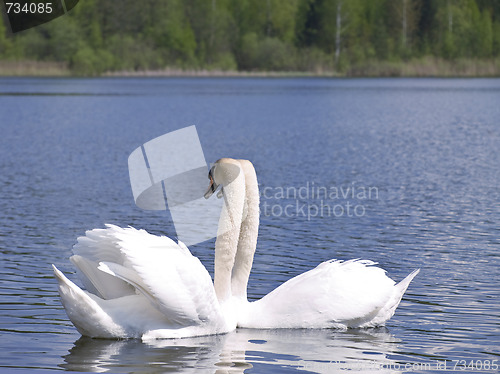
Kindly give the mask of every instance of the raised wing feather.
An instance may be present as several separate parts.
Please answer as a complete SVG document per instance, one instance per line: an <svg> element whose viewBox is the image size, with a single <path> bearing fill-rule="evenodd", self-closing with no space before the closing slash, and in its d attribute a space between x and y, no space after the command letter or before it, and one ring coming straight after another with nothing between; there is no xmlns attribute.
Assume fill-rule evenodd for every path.
<svg viewBox="0 0 500 374"><path fill-rule="evenodd" d="M85 235L78 238L76 243L73 247L73 255L70 259L76 267L78 276L88 291L104 299L112 299L135 294L134 288L124 281L99 270L98 268L100 261L106 261L121 264L126 263L126 257L122 254L116 234L125 229L112 225L107 225L107 229L96 229L86 231Z"/></svg>
<svg viewBox="0 0 500 374"><path fill-rule="evenodd" d="M131 227L123 228L107 224L107 229L97 229L86 232L86 236L79 238L73 250L75 254L72 259L78 268L86 288L104 298L115 298L137 293L141 293L170 321L181 326L196 324L202 324L207 321L213 321L219 318L221 314L219 305L214 291L211 277L198 258L194 257L183 243L177 243L167 237L152 235L143 230L137 230Z"/></svg>
<svg viewBox="0 0 500 374"><path fill-rule="evenodd" d="M70 259L77 269L79 277L82 281L88 291L106 300L112 299L135 294L134 288L129 284L120 279L99 270L99 262L90 260L88 258L77 255L73 255Z"/></svg>
<svg viewBox="0 0 500 374"><path fill-rule="evenodd" d="M149 294L148 299L153 299L157 308L167 316L170 320L183 325L194 323L200 324L218 318L220 310L209 273L198 259L191 254L185 245L176 243L167 237L150 235L145 230L121 229L119 233L115 234L121 251L125 259L122 266L130 270L135 278L120 270L120 277L133 285L141 292Z"/></svg>

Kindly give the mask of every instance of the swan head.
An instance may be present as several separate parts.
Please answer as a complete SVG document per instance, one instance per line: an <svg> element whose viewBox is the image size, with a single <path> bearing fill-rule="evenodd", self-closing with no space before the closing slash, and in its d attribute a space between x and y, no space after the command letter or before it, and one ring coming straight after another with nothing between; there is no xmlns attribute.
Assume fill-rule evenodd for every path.
<svg viewBox="0 0 500 374"><path fill-rule="evenodd" d="M238 160L230 159L232 158L221 158L212 166L208 174L209 186L203 197L207 199L216 192L220 185L222 186L221 190L217 196L222 197L223 188L226 187L238 177L241 172L241 166Z"/></svg>

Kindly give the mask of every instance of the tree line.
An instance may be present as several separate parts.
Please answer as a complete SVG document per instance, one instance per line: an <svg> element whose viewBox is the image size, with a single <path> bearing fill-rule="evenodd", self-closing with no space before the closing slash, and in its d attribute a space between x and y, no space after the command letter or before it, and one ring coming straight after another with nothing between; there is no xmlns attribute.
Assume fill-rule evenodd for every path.
<svg viewBox="0 0 500 374"><path fill-rule="evenodd" d="M402 62L430 56L452 61L463 59L494 59L500 55L500 1L494 0L139 0L81 0L77 6L66 15L41 26L15 34L10 33L5 14L0 19L0 61L64 61L74 74L94 75L109 71L159 70L169 68L192 70L287 71L342 72L370 62Z"/></svg>

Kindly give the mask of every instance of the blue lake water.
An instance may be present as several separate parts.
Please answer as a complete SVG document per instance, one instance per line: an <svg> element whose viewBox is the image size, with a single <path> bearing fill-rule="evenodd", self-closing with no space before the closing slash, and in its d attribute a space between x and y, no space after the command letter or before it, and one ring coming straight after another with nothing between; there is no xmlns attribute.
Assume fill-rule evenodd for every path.
<svg viewBox="0 0 500 374"><path fill-rule="evenodd" d="M212 79L208 78L122 79L42 79L0 78L0 370L19 368L86 371L137 372L243 372L247 373L330 372L349 369L360 372L439 372L446 370L497 372L500 361L500 79ZM392 319L383 328L360 330L240 330L226 335L145 343L135 340L113 341L82 338L68 319L60 303L50 265L54 263L72 279L77 280L68 258L77 237L106 223L143 228L154 234L176 235L168 212L143 211L134 205L126 162L131 151L150 139L189 125L196 125L207 162L223 157L246 158L254 162L262 191L260 239L249 284L249 298L258 299L283 282L329 259L367 258L376 261L398 282L415 268L421 268ZM213 240L190 247L212 273L213 267Z"/></svg>

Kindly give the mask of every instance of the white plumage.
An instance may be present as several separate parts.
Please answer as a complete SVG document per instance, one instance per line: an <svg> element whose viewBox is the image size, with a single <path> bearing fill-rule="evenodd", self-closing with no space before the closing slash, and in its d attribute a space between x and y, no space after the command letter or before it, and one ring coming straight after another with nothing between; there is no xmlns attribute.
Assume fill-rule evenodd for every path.
<svg viewBox="0 0 500 374"><path fill-rule="evenodd" d="M374 262L366 260L326 261L314 268L289 280L258 301L247 302L246 289L256 247L259 221L259 200L257 180L252 164L245 160L220 159L210 173L211 185L206 197L215 192L217 184L222 185L226 202L221 215L216 246L214 284L206 269L181 241L177 243L167 237L151 235L145 231L108 225L106 229L94 229L79 238L73 249L74 254L71 258L86 289L82 290L54 267L62 302L70 319L82 335L106 338L128 338L133 337L147 339L188 337L229 332L237 327L258 328L332 328L371 327L383 325L394 313L406 289L419 270L414 271L397 285Z"/></svg>
<svg viewBox="0 0 500 374"><path fill-rule="evenodd" d="M418 269L398 284L386 276L384 270L375 266L374 262L366 260L351 260L347 261L331 260L322 263L315 268L299 275L284 283L261 299L254 302L248 303L239 319L238 326L252 328L338 328L373 327L383 325L394 313L403 295L412 279L417 275Z"/></svg>

